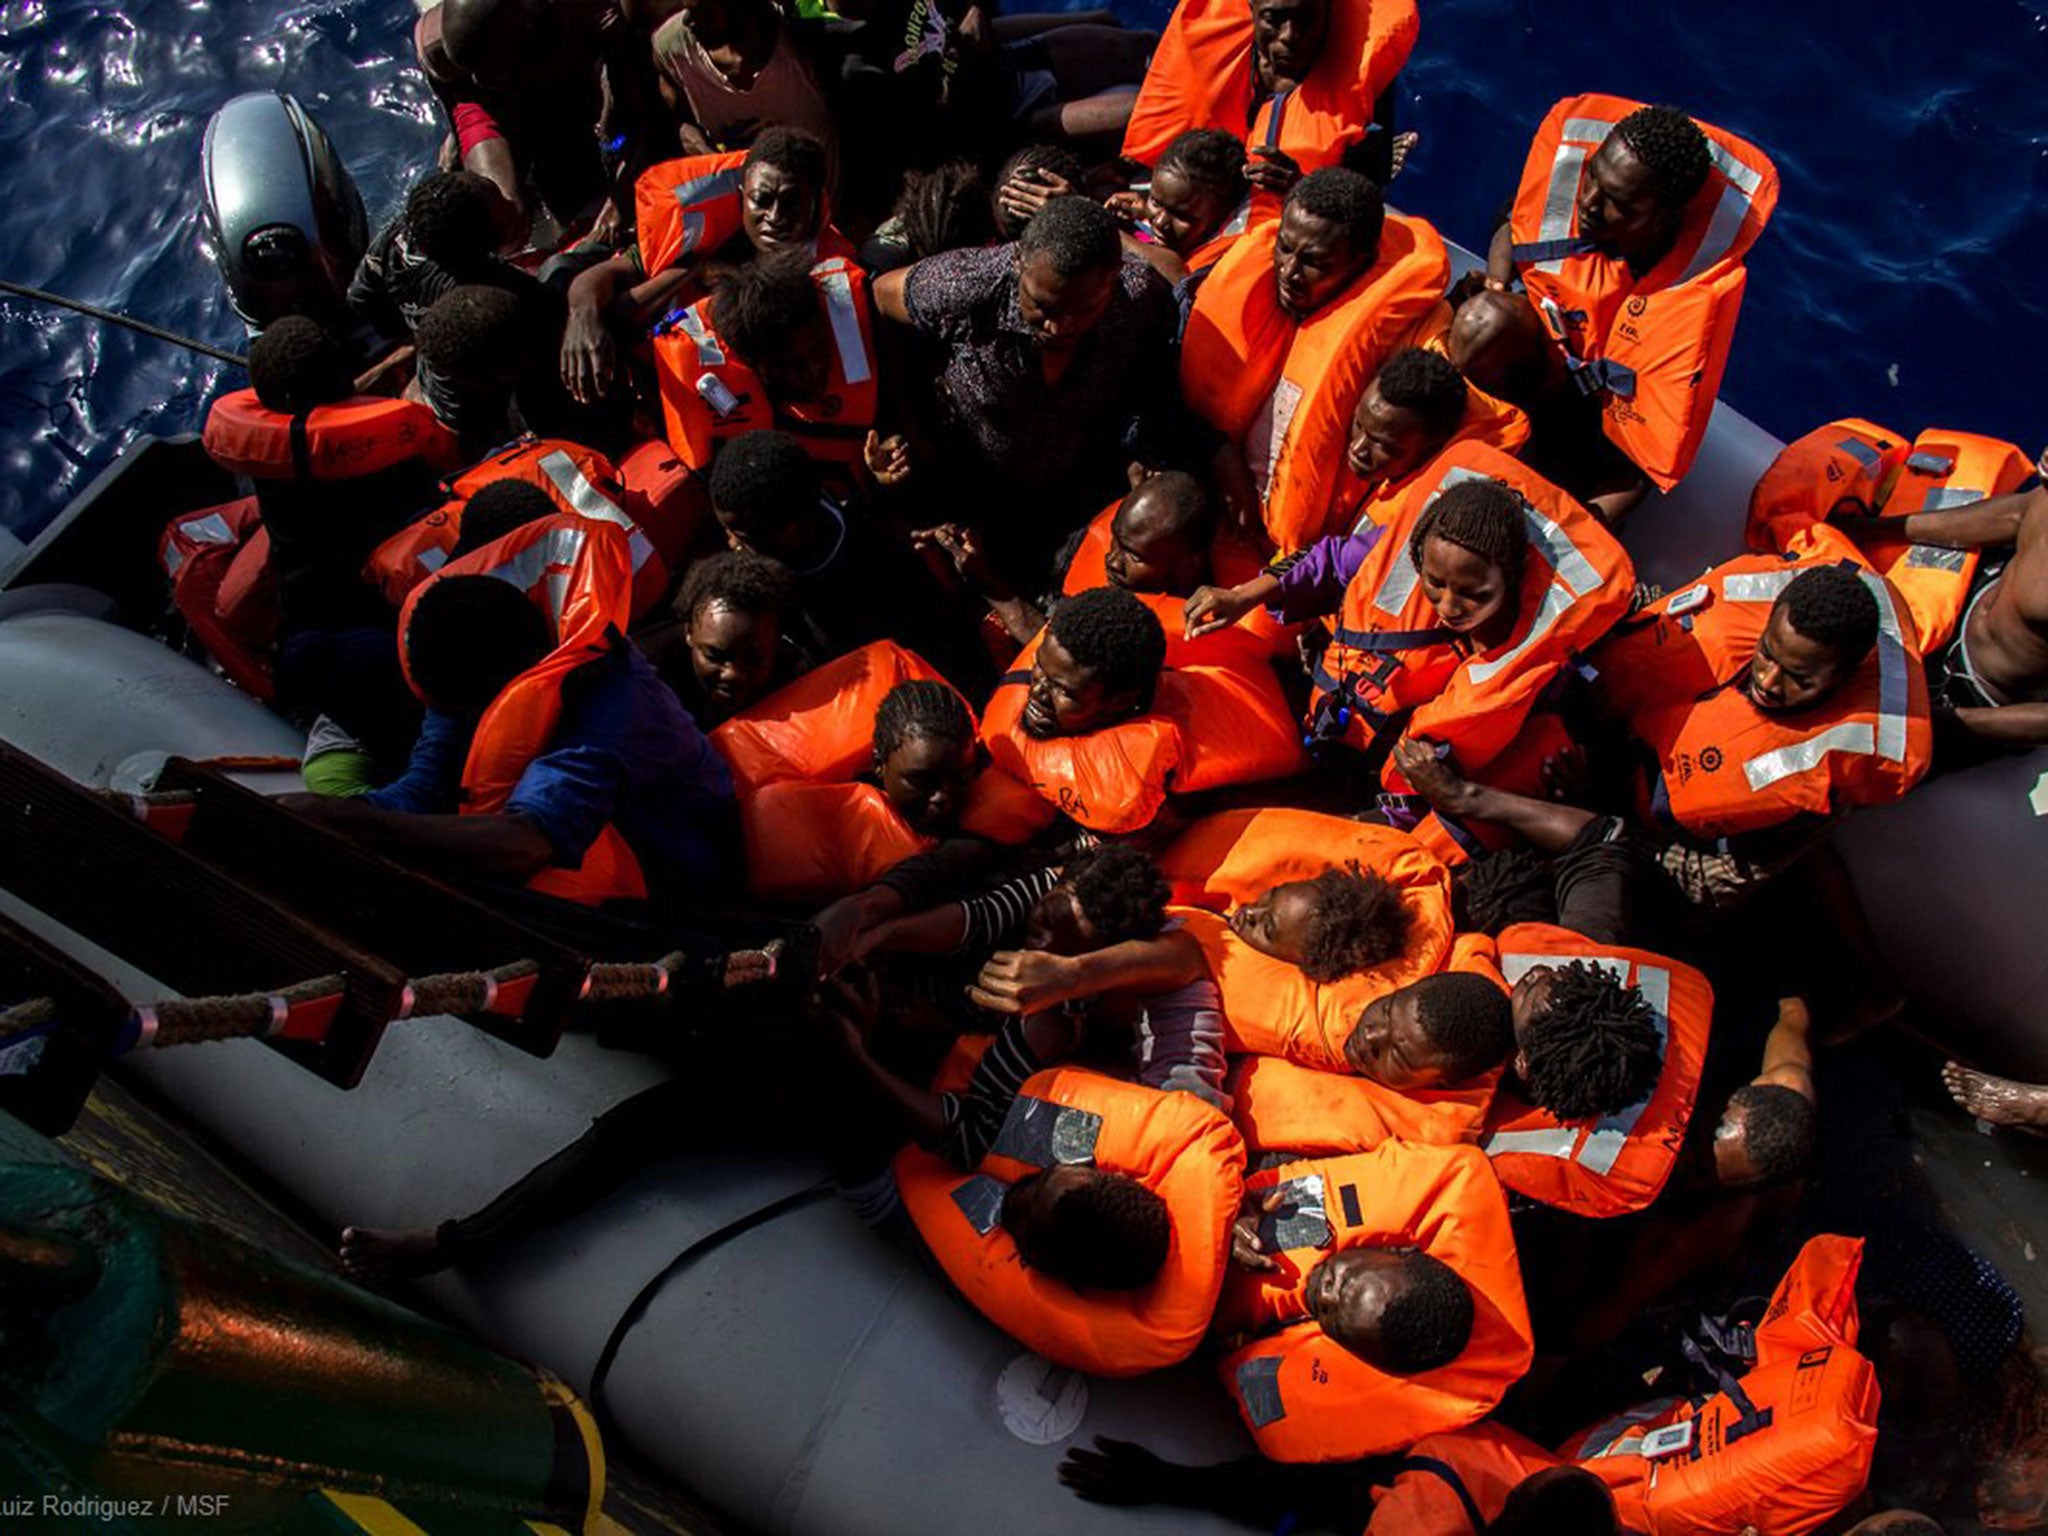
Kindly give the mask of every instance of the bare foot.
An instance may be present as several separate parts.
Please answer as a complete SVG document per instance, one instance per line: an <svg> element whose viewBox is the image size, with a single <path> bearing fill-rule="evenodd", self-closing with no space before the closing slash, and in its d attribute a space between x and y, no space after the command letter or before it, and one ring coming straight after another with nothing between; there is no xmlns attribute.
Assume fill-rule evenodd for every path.
<svg viewBox="0 0 2048 1536"><path fill-rule="evenodd" d="M436 1273L453 1262L440 1252L436 1228L384 1229L349 1227L342 1231L339 1252L343 1268L352 1279L367 1285L383 1285Z"/></svg>
<svg viewBox="0 0 2048 1536"><path fill-rule="evenodd" d="M1945 1087L1960 1106L1980 1120L2038 1135L2048 1135L2048 1087L2032 1085L1962 1067L1952 1060L1941 1069Z"/></svg>

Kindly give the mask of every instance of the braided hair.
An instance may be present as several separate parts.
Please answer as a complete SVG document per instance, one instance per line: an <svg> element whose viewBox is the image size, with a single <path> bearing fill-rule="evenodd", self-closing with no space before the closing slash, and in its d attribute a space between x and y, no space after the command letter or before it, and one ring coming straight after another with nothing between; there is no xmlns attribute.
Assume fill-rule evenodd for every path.
<svg viewBox="0 0 2048 1536"><path fill-rule="evenodd" d="M974 739L973 721L961 697L945 682L927 679L914 679L897 684L885 695L875 713L873 747L877 764L884 762L908 741L916 739L964 743Z"/></svg>
<svg viewBox="0 0 2048 1536"><path fill-rule="evenodd" d="M1663 1052L1654 1012L1637 988L1626 985L1607 969L1576 960L1554 968L1547 1010L1521 1030L1522 1076L1534 1102L1563 1121L1613 1114L1649 1096L1661 1072Z"/></svg>
<svg viewBox="0 0 2048 1536"><path fill-rule="evenodd" d="M1511 592L1519 588L1527 559L1528 546L1520 497L1503 482L1488 477L1458 482L1434 498L1418 519L1410 539L1410 556L1418 572L1422 567L1423 548L1432 536L1466 549L1500 570Z"/></svg>

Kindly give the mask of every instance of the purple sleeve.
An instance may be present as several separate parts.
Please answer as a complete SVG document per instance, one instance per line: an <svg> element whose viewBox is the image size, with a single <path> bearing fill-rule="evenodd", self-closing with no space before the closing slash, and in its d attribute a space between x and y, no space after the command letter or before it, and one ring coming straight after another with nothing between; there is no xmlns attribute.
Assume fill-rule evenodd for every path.
<svg viewBox="0 0 2048 1536"><path fill-rule="evenodd" d="M1268 611L1285 624L1335 613L1342 603L1344 591L1384 533L1382 525L1372 524L1349 535L1325 537L1309 547L1281 574L1279 588L1267 605Z"/></svg>

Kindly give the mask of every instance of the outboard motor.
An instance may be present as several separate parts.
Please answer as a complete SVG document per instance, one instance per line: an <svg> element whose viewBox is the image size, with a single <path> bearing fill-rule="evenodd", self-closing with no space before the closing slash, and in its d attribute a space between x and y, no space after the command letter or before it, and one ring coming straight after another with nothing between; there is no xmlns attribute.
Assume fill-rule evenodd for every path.
<svg viewBox="0 0 2048 1536"><path fill-rule="evenodd" d="M283 315L297 312L335 321L345 319L345 293L369 238L362 198L325 132L293 97L271 91L239 95L216 112L207 125L203 146L205 224L234 308L254 335Z"/></svg>

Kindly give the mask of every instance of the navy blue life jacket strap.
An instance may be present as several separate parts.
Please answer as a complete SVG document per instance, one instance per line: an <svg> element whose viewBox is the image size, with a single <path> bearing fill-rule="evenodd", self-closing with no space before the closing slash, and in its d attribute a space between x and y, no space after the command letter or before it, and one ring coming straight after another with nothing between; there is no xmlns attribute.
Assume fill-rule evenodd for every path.
<svg viewBox="0 0 2048 1536"><path fill-rule="evenodd" d="M1285 111L1293 90L1289 88L1277 91L1271 99L1272 110L1262 147L1271 150L1278 150Z"/></svg>
<svg viewBox="0 0 2048 1536"><path fill-rule="evenodd" d="M1456 638L1457 632L1445 626L1435 626L1425 629L1402 631L1362 631L1333 626L1333 642L1351 649L1375 654L1416 649L1428 645L1444 643Z"/></svg>
<svg viewBox="0 0 2048 1536"><path fill-rule="evenodd" d="M1596 247L1591 240L1580 235L1513 245L1510 252L1511 259L1516 265L1546 263L1594 253Z"/></svg>
<svg viewBox="0 0 2048 1536"><path fill-rule="evenodd" d="M1475 1536L1484 1532L1487 1523L1474 1497L1457 1470L1439 1458L1411 1455L1403 1458L1397 1472L1418 1471L1436 1476L1446 1483L1462 1504Z"/></svg>
<svg viewBox="0 0 2048 1536"><path fill-rule="evenodd" d="M1589 361L1576 363L1571 375L1574 384L1584 396L1608 394L1631 400L1636 394L1636 375L1633 369L1607 358L1597 358Z"/></svg>
<svg viewBox="0 0 2048 1536"><path fill-rule="evenodd" d="M313 479L309 432L310 412L295 414L289 418L288 437L294 473L299 480Z"/></svg>

